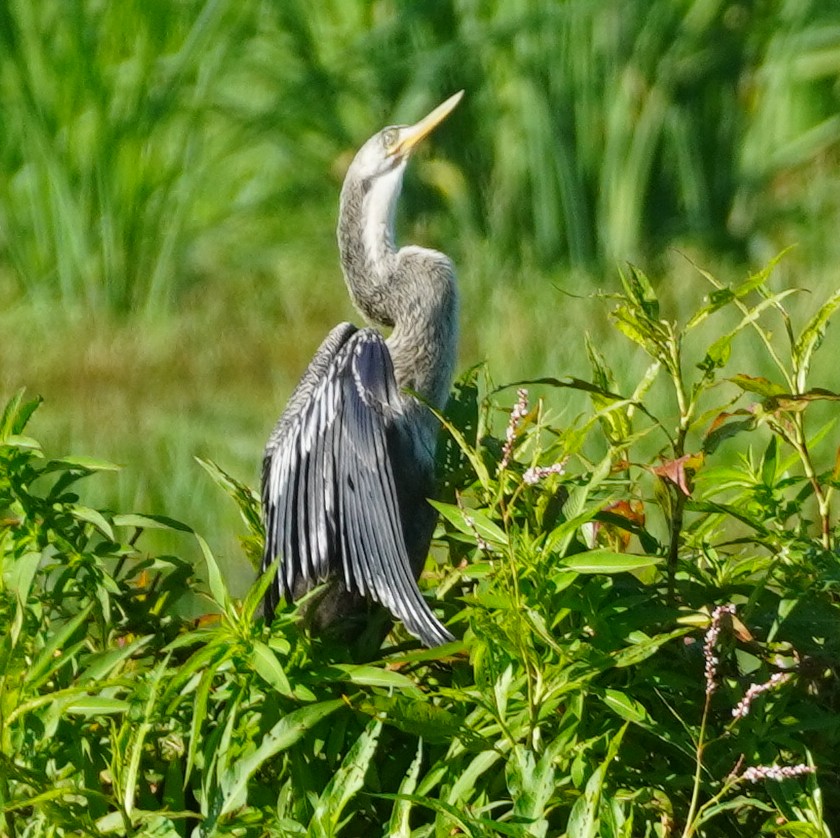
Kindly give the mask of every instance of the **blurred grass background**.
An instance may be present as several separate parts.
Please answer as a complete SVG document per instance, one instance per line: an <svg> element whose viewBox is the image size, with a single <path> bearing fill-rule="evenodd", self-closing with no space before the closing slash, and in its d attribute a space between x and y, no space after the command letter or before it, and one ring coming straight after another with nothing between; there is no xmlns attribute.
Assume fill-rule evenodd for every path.
<svg viewBox="0 0 840 838"><path fill-rule="evenodd" d="M241 591L252 577L236 545L236 514L194 462L194 454L212 458L236 476L256 486L263 443L319 340L340 319L356 319L342 283L333 236L341 178L357 146L387 122L412 122L456 89L467 89L466 99L410 167L401 209L400 240L440 248L454 257L463 291L461 367L486 359L498 383L538 375L587 375L585 329L622 374L637 371L629 345L607 325L606 304L586 296L616 288L617 266L628 259L645 267L673 316L686 316L708 290L683 253L727 281L736 281L790 244L798 245L776 271L776 283L818 291L837 287L840 235L840 5L812 0L721 2L714 0L374 0L244 0L41 0L1 0L0 7L0 382L5 397L22 384L48 399L32 430L57 454L73 451L111 459L126 467L116 477L99 477L91 502L182 518L208 537ZM554 396L560 421L569 421L583 404ZM803 294L803 315L816 303Z"/></svg>

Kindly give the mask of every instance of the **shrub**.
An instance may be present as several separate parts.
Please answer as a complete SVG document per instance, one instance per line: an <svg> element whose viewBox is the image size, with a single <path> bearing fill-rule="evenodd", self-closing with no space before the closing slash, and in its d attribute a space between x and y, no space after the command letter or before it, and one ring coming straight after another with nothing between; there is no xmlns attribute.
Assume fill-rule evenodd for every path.
<svg viewBox="0 0 840 838"><path fill-rule="evenodd" d="M298 631L293 608L281 609L269 631L257 611L268 578L257 581L241 603L232 601L208 544L197 536L206 560L206 583L178 557L144 554L142 533L151 527L189 528L167 518L89 509L77 492L79 481L114 466L84 458L49 459L24 429L38 402L13 397L0 421L0 621L0 799L6 832L10 835L445 835L576 836L827 835L837 804L838 532L829 506L839 478L836 454L825 451L836 421L811 431L813 408L840 396L809 384L809 368L840 294L831 297L798 333L767 284L769 269L729 288L712 278L709 300L682 326L663 318L651 282L632 267L612 303L611 318L650 361L640 383L626 392L591 344L592 380L554 379L520 383L513 411L479 368L459 380L444 422L440 543L450 562L429 562L425 583L461 640L442 649L417 652L398 627L377 661L355 662L346 650ZM575 388L589 394L594 410L561 428L532 389ZM261 535L255 494L207 462L209 474L238 502L248 529L245 551L259 555ZM732 354L745 331L757 337L776 369L773 378L738 369ZM702 324L737 316L698 351L692 348ZM785 352L764 323L770 314L781 319Z"/></svg>

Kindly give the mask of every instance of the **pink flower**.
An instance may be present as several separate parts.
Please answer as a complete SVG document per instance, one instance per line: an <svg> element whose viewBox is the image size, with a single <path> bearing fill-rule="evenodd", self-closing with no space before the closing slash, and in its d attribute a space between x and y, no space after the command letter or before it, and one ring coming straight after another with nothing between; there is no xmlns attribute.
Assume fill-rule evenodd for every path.
<svg viewBox="0 0 840 838"><path fill-rule="evenodd" d="M806 774L814 773L815 769L811 766L803 764L788 766L768 765L770 766L751 766L744 770L739 779L754 783L764 780L774 780L778 781Z"/></svg>
<svg viewBox="0 0 840 838"><path fill-rule="evenodd" d="M737 719L746 717L748 715L752 701L760 694L773 688L789 680L791 676L789 673L774 673L768 681L762 684L754 684L750 686L744 696L732 711L733 717Z"/></svg>
<svg viewBox="0 0 840 838"><path fill-rule="evenodd" d="M510 461L515 440L517 428L520 422L528 414L528 391L524 388L520 388L517 392L518 399L511 412L510 417L506 431L506 441L502 453L502 458L499 465L498 471L501 472L507 467Z"/></svg>
<svg viewBox="0 0 840 838"><path fill-rule="evenodd" d="M565 471L565 465L566 459L546 467L538 466L527 469L523 476L523 481L530 486L536 484L546 477L552 474L563 474Z"/></svg>
<svg viewBox="0 0 840 838"><path fill-rule="evenodd" d="M728 604L716 607L712 612L710 625L705 636L704 648L706 686L706 695L710 696L716 688L717 668L720 662L715 653L715 648L719 637L722 619L724 614L735 615L735 605Z"/></svg>

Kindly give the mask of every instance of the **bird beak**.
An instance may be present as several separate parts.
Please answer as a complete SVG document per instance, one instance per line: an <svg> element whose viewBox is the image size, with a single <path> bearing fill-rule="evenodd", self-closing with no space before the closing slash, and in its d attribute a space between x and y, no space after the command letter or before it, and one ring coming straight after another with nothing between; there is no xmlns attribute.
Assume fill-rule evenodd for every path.
<svg viewBox="0 0 840 838"><path fill-rule="evenodd" d="M405 157L412 151L414 147L445 119L457 105L463 96L464 92L462 89L437 107L425 117L413 125L400 130L399 139L389 151L389 156Z"/></svg>

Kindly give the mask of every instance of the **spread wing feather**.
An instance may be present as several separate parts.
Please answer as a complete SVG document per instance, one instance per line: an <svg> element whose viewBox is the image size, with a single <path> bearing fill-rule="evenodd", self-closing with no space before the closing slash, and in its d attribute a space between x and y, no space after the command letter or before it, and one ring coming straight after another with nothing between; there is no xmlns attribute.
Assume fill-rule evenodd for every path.
<svg viewBox="0 0 840 838"><path fill-rule="evenodd" d="M416 584L406 550L387 435L400 411L400 398L388 349L381 335L371 329L356 330L351 324L341 324L332 331L320 348L271 437L264 458L262 496L266 529L266 544L263 571L280 555L278 577L266 596L267 612L272 614L281 597L293 598L334 574L342 576L347 587L377 600L403 621L409 631L428 645L438 645L453 639L427 605Z"/></svg>

